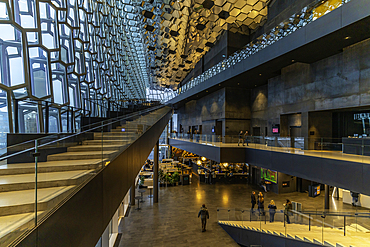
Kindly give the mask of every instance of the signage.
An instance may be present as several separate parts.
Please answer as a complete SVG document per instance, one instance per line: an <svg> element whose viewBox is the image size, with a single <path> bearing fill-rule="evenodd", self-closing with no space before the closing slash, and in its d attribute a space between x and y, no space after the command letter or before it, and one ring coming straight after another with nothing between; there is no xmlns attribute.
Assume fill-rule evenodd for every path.
<svg viewBox="0 0 370 247"><path fill-rule="evenodd" d="M275 134L279 134L280 133L279 128L279 126L273 126L272 129L272 133Z"/></svg>
<svg viewBox="0 0 370 247"><path fill-rule="evenodd" d="M261 179L263 179L267 181L269 181L276 184L277 182L277 175L278 175L277 171L273 171L268 169L261 168Z"/></svg>

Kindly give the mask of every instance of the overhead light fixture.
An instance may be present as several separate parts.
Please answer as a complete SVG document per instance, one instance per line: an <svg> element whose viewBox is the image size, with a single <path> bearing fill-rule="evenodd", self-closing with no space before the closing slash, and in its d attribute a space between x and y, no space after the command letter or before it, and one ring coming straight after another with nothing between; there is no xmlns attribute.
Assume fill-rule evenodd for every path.
<svg viewBox="0 0 370 247"><path fill-rule="evenodd" d="M262 74L259 74L260 77Z"/></svg>
<svg viewBox="0 0 370 247"><path fill-rule="evenodd" d="M347 40L351 38L350 36L347 36L343 39Z"/></svg>
<svg viewBox="0 0 370 247"><path fill-rule="evenodd" d="M295 62L295 60L293 59L290 61Z"/></svg>

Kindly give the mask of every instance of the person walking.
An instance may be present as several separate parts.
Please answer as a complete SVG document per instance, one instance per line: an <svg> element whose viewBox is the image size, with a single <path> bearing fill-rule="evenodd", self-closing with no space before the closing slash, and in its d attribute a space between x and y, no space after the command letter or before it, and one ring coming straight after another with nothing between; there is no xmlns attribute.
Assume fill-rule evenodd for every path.
<svg viewBox="0 0 370 247"><path fill-rule="evenodd" d="M205 181L206 185L208 182L209 174L207 170L205 168Z"/></svg>
<svg viewBox="0 0 370 247"><path fill-rule="evenodd" d="M284 211L284 216L286 217L286 221L289 225L290 223L289 215L291 212L292 208L292 204L289 199L286 199L286 203L284 204L283 204L285 208Z"/></svg>
<svg viewBox="0 0 370 247"><path fill-rule="evenodd" d="M256 192L252 191L251 198L251 204L252 204L251 208L251 212L253 213L255 204L256 204L256 198L255 193Z"/></svg>
<svg viewBox="0 0 370 247"><path fill-rule="evenodd" d="M265 215L264 208L264 200L262 192L259 192L258 199L258 203L257 201L259 214L260 215L264 216Z"/></svg>
<svg viewBox="0 0 370 247"><path fill-rule="evenodd" d="M239 136L238 145L238 147L241 141L243 143L244 142L243 139L243 131L240 131Z"/></svg>
<svg viewBox="0 0 370 247"><path fill-rule="evenodd" d="M209 220L209 214L208 210L205 205L206 204L203 204L198 214L198 218L201 217L202 231L202 232L206 231L206 222L208 218Z"/></svg>
<svg viewBox="0 0 370 247"><path fill-rule="evenodd" d="M274 218L276 211L277 208L275 204L274 200L271 200L269 206L268 204L270 218L269 219L270 223L274 222Z"/></svg>
<svg viewBox="0 0 370 247"><path fill-rule="evenodd" d="M215 170L212 170L211 179L211 184L216 183L216 175Z"/></svg>
<svg viewBox="0 0 370 247"><path fill-rule="evenodd" d="M249 136L248 131L246 131L244 135L243 143L243 147L245 142L246 143L248 147L248 134Z"/></svg>

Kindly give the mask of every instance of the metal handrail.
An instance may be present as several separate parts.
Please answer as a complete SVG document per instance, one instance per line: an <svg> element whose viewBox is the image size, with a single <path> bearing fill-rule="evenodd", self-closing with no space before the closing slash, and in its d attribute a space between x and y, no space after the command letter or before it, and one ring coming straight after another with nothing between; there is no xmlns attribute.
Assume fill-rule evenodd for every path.
<svg viewBox="0 0 370 247"><path fill-rule="evenodd" d="M99 125L86 130L64 137L39 145L38 144L38 148L40 148L48 145L74 137L85 133L90 132L99 128L103 128L103 127L122 120L144 114L145 113L159 109L165 107L162 105L160 105L137 112L129 114L124 116L113 118L114 121L111 119L88 125L86 126L96 125L94 124ZM6 147L7 149L18 146L23 145L27 143L31 143L37 141L44 140L48 138L51 138L56 137L61 134L56 134L48 136L39 138L31 140L21 143ZM35 147L31 147L13 154L7 155L0 158L0 161L25 153L29 152L30 151L35 150ZM104 122L109 122L107 123Z"/></svg>

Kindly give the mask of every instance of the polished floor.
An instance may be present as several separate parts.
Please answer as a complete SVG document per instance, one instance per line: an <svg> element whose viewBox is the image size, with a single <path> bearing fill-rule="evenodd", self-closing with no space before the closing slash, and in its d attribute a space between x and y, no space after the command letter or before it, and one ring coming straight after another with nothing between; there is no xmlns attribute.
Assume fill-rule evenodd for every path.
<svg viewBox="0 0 370 247"><path fill-rule="evenodd" d="M119 227L119 232L123 233L119 245L120 247L127 246L214 246L238 246L217 223L219 213L220 220L226 220L216 209L229 208L248 209L250 206L250 194L252 190L259 192L259 187L242 184L229 185L221 184L210 185L197 182L197 178L193 174L192 184L186 186L164 187L160 187L159 203L153 205L152 199L148 198L149 190L144 193L145 202L140 204L141 210L134 210L132 207L128 217L123 218ZM323 210L324 204L324 197L320 196L315 198L311 198L305 193L296 192L279 195L269 192L265 194L266 205L271 199L275 200L278 210L283 208L283 204L288 197L291 201L301 202L304 210ZM209 210L210 218L207 224L207 232L201 232L201 223L197 216L199 209L204 202ZM364 210L366 209L356 208L331 198L331 210L345 211Z"/></svg>
<svg viewBox="0 0 370 247"><path fill-rule="evenodd" d="M251 143L247 146L242 146L240 143L240 147L237 142L233 143L228 143L205 141L199 140L198 144L208 145L218 147L229 147L250 148L264 150L276 152L281 152L294 154L299 155L303 155L331 159L348 161L362 163L370 164L370 156L359 155L347 154L340 151L320 150L303 150L299 148L285 147L274 147L255 143ZM176 139L189 142L195 142L197 141L189 139L181 138Z"/></svg>

